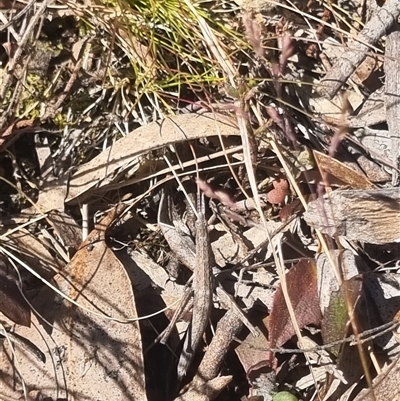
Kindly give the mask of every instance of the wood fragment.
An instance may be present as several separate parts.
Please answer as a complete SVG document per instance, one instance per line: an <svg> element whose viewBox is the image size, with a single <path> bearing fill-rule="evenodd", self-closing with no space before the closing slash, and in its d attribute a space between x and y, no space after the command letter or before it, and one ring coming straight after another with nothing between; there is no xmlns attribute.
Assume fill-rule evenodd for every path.
<svg viewBox="0 0 400 401"><path fill-rule="evenodd" d="M391 161L397 169L400 169L400 126L399 122L400 116L400 73L398 65L398 59L400 52L400 31L396 31L389 34L386 41L385 62L385 71L386 75L385 86L385 103L387 120L391 141ZM397 185L398 181L398 171L393 176L392 184Z"/></svg>
<svg viewBox="0 0 400 401"><path fill-rule="evenodd" d="M176 398L175 401L210 401L215 399L219 394L232 380L232 376L221 376L214 379L208 382L203 384L200 388L191 389Z"/></svg>
<svg viewBox="0 0 400 401"><path fill-rule="evenodd" d="M370 45L374 45L387 32L397 19L400 14L400 2L397 0L388 0L378 11L365 26L363 30L360 32L355 41L349 43L348 49L344 50L343 56L338 59L336 63L321 81L320 85L317 90L320 95L329 98L333 98L351 75L366 57L370 50Z"/></svg>
<svg viewBox="0 0 400 401"><path fill-rule="evenodd" d="M223 361L235 337L238 336L243 327L243 324L237 311L233 309L229 309L221 319L218 324L215 334L199 366L198 371L193 381L193 386L199 386L203 383L214 379L219 373Z"/></svg>
<svg viewBox="0 0 400 401"><path fill-rule="evenodd" d="M228 351L235 336L239 334L243 327L240 315L233 309L229 309L219 322L217 326L216 332L209 346L198 369L197 373L193 380L188 386L186 391L178 397L175 401L182 401L197 400L197 398L192 398L196 395L203 397L207 396L209 398L201 398L199 399L209 400L213 399L218 393L214 391L210 392L210 389L215 389L217 385L215 381L218 377L222 363ZM222 387L218 387L220 392L228 383L229 381Z"/></svg>

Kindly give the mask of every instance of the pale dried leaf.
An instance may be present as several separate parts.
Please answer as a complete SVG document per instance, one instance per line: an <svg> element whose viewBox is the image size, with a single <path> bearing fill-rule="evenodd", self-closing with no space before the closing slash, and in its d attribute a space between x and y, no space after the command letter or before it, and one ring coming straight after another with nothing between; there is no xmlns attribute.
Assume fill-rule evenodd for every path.
<svg viewBox="0 0 400 401"><path fill-rule="evenodd" d="M31 329L20 327L16 328L16 333L28 339L46 355L46 363L33 359L23 348L15 347L16 359L24 380L29 390L40 390L46 397L61 398L65 397L69 400L97 400L102 401L117 400L146 400L144 372L139 325L136 321L128 324L109 320L77 307L65 301L61 305L55 301L47 303L47 308L54 307L54 328L50 335L35 319ZM137 316L132 285L124 268L105 242L105 231L115 218L112 211L92 232L66 268L71 285L59 275L55 276L60 288L69 296L90 310L123 320ZM21 383L16 370L16 363L10 361L10 350L7 343L3 343L0 358L0 367L3 378L3 394L16 397L21 395Z"/></svg>
<svg viewBox="0 0 400 401"><path fill-rule="evenodd" d="M40 190L36 207L45 212L55 209L64 210L64 202L75 204L83 201L91 195L90 190L94 188L98 189L113 181L116 170L120 173L129 170L130 176L138 171L142 164L146 163L145 153L152 150L178 142L219 135L223 136L240 135L236 125L228 117L214 113L205 113L201 114L183 114L166 118L138 128L119 140L92 160L78 167L70 180L68 175L47 182Z"/></svg>
<svg viewBox="0 0 400 401"><path fill-rule="evenodd" d="M106 178L113 174L114 170L139 167L140 160L139 156L144 152L182 141L217 135L219 132L222 136L239 135L237 128L225 117L210 113L203 114L185 114L169 117L139 128L119 140L91 161L79 167L71 178L69 191L66 202L74 203L92 188L101 186Z"/></svg>
<svg viewBox="0 0 400 401"><path fill-rule="evenodd" d="M40 236L34 235L25 229L21 229L16 232L9 234L6 240L3 241L4 246L18 250L19 257L33 269L42 276L49 278L62 269L64 265L58 258L54 257L48 248L48 244Z"/></svg>

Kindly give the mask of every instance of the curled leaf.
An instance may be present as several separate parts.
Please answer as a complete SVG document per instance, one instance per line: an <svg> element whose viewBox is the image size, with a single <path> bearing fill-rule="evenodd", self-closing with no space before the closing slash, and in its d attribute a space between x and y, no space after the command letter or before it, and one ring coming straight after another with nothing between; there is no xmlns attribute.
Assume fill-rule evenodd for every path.
<svg viewBox="0 0 400 401"><path fill-rule="evenodd" d="M273 183L274 189L268 192L267 196L267 200L272 204L278 204L282 203L285 199L285 198L289 193L289 185L287 180L278 178L277 180L273 181Z"/></svg>

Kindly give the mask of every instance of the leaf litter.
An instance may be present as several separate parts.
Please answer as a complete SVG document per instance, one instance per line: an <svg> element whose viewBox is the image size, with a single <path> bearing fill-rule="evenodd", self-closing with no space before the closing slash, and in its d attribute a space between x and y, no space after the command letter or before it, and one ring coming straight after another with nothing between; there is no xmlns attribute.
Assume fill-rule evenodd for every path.
<svg viewBox="0 0 400 401"><path fill-rule="evenodd" d="M168 13L153 9L157 24L129 4L116 4L130 16L124 19L105 5L44 2L39 8L13 17L2 9L11 41L3 43L8 64L2 70L0 93L4 107L1 116L1 244L0 328L1 332L0 399L46 399L198 400L253 399L359 399L363 393L372 400L395 399L398 367L399 249L398 149L396 93L396 31L385 37L400 12L397 0L377 6L345 1L334 4L275 2L215 2L205 10L202 3L170 2ZM180 383L175 376L184 336L193 328L191 290L200 295L204 288L191 284L192 271L198 268L199 240L196 236L196 196L201 191L207 196L206 217L212 250L209 266L215 278L211 312L192 363ZM193 35L170 43L180 13L190 22ZM142 27L133 39L134 20ZM83 227L90 235L83 241L79 228Z"/></svg>

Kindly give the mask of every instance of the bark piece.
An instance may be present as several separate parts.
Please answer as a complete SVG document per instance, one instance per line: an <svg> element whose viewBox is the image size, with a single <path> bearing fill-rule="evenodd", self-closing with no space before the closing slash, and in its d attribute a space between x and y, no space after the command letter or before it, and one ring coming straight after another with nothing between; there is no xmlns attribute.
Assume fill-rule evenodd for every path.
<svg viewBox="0 0 400 401"><path fill-rule="evenodd" d="M243 326L240 317L234 309L229 309L220 321L217 326L216 332L204 356L197 373L192 382L190 383L186 392L177 397L175 401L202 400L210 400L216 397L229 382L228 377L217 377L226 354L230 347L233 340L240 332ZM221 379L221 382L216 379Z"/></svg>
<svg viewBox="0 0 400 401"><path fill-rule="evenodd" d="M375 244L386 244L400 241L400 192L398 188L391 188L389 189L355 190L338 190L324 196L323 200L319 199L309 203L308 208L304 215L305 221L311 226L325 234L332 236L345 236L347 240L351 240Z"/></svg>
<svg viewBox="0 0 400 401"><path fill-rule="evenodd" d="M385 101L387 120L391 141L391 160L396 168L400 168L400 126L399 122L400 116L400 72L398 66L398 57L400 53L400 31L397 31L390 34L387 39L385 55L385 70L386 76L385 87L386 85Z"/></svg>

